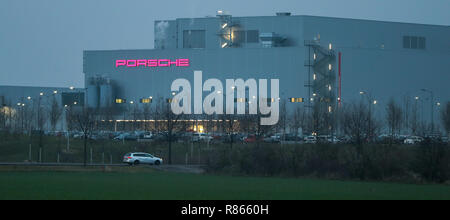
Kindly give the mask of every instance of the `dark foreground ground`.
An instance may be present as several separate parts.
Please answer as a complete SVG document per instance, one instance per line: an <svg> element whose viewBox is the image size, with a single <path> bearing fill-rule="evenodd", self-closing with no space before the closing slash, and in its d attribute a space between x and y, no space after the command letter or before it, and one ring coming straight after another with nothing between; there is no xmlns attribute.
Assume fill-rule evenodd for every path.
<svg viewBox="0 0 450 220"><path fill-rule="evenodd" d="M249 177L237 177L175 172L158 170L150 167L136 167L60 168L55 170L21 167L13 169L9 168L0 169L0 199L86 199L90 200L105 199L142 199L211 200L215 199L222 200L274 200L285 199L289 200L306 199L411 199L450 199L450 186L442 185L422 185L387 183L322 180L312 179Z"/></svg>

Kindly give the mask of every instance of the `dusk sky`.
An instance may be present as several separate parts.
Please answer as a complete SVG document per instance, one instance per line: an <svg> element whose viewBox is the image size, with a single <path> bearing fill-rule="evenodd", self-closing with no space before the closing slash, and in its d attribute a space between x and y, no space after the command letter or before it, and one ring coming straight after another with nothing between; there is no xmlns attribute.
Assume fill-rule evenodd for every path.
<svg viewBox="0 0 450 220"><path fill-rule="evenodd" d="M153 49L153 40L154 21L181 18L215 16L216 10L224 10L235 16L266 16L273 15L277 12L290 12L294 15L308 15L388 21L444 25L450 25L450 0L435 0L431 1L421 0L344 0L340 1L332 0L318 0L314 1L288 0L269 1L253 0L229 0L225 1L207 0L166 0L162 1L144 0L72 0L0 0L0 63L2 67L0 71L0 85L70 87L68 86L84 87L82 68L82 50L141 49Z"/></svg>

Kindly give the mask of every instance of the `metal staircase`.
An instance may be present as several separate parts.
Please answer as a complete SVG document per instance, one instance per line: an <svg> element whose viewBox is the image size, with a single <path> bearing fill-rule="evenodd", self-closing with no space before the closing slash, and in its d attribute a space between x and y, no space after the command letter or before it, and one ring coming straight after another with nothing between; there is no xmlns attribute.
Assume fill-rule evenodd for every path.
<svg viewBox="0 0 450 220"><path fill-rule="evenodd" d="M305 40L304 46L308 48L308 58L304 63L308 70L308 79L305 83L305 85L308 89L308 99L307 104L313 116L318 118L314 120L320 120L322 121L312 128L313 132L330 134L333 132L334 124L334 112L337 103L336 94L336 75L334 66L336 62L336 54L334 50L333 51L330 44L329 48L321 46L319 40Z"/></svg>

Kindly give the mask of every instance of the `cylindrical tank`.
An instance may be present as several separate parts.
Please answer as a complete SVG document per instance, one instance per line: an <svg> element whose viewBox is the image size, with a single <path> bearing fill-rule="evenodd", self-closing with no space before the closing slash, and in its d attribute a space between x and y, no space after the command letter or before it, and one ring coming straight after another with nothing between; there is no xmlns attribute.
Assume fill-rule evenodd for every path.
<svg viewBox="0 0 450 220"><path fill-rule="evenodd" d="M105 82L107 83L100 85L100 107L104 108L109 107L112 105L112 88L110 83L109 82Z"/></svg>
<svg viewBox="0 0 450 220"><path fill-rule="evenodd" d="M89 84L87 86L87 103L88 107L95 108L97 108L99 105L99 90L96 80L92 79L90 81L89 79Z"/></svg>

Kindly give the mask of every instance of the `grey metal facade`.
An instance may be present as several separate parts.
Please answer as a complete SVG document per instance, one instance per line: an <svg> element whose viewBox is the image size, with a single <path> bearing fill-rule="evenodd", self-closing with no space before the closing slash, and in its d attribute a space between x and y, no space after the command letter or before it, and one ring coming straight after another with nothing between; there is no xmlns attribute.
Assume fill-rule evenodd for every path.
<svg viewBox="0 0 450 220"><path fill-rule="evenodd" d="M314 42L327 50L331 46L335 59L329 60L330 67L336 77L331 86L336 99L339 93L338 74L338 53L342 55L341 99L343 104L361 100L360 90L370 94L378 103L376 111L383 112L386 103L393 97L399 101L419 95L425 114L429 111L428 94L421 91L423 89L434 91L435 102L444 102L449 100L450 89L447 85L450 81L450 72L447 63L450 57L450 26L442 26L308 16L280 16L246 17L217 16L202 18L183 18L167 21L155 21L155 49L135 50L84 51L84 71L88 88L90 79L98 77L110 80L112 100L120 98L137 103L139 99L147 97L171 97L170 85L176 78L185 78L193 82L193 70L203 70L203 80L210 78L218 78L225 84L225 79L250 78L280 79L280 98L287 101L287 107L290 109L307 104L314 92L307 86L313 78L314 71L307 64L308 60L313 60L314 53L305 42ZM118 59L174 59L190 59L190 67L153 67L117 68L114 61ZM233 44L223 45L229 41L223 37L224 27L228 21L230 25L226 28L233 30ZM277 42L268 45L263 43L263 36L274 36ZM305 98L306 103L290 103L288 98ZM253 39L256 33L259 38L257 42Z"/></svg>
<svg viewBox="0 0 450 220"><path fill-rule="evenodd" d="M91 107L125 106L115 103L116 99L122 99L140 105L139 99L152 97L171 98L172 94L170 86L175 79L182 78L188 79L193 85L193 74L195 70L203 70L203 80L214 78L220 79L225 86L225 79L280 79L280 99L286 102L288 110L309 105L312 98L324 96L315 92L323 90L313 89L313 82L318 69L314 69L311 64L315 56L320 56L319 49L332 55L322 66L332 65L329 74L336 76L328 83L333 93L331 103L338 103L340 87L342 104L363 100L361 90L378 100L374 110L380 118L385 111L386 103L393 97L400 103L413 102L412 97L420 97L419 103L423 120L429 120L430 106L430 94L420 90L425 89L433 92L435 103L439 102L443 103L450 100L450 73L448 65L450 58L450 26L442 26L309 16L283 16L237 17L221 15L216 17L196 18L183 18L166 21L155 21L155 49L83 51L83 71L85 75L85 89L71 90L67 88L12 87L0 85L0 101L2 105L13 105L26 102L27 96L38 97L40 92L51 96L54 90L70 93L86 93L86 104ZM189 66L116 68L115 60L126 59L189 59ZM304 103L291 103L289 98L304 98ZM339 53L342 57L340 64L342 76L339 83ZM435 106L435 121L439 116L439 106Z"/></svg>

